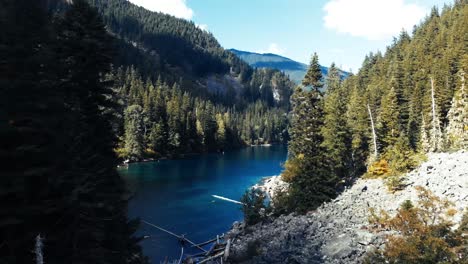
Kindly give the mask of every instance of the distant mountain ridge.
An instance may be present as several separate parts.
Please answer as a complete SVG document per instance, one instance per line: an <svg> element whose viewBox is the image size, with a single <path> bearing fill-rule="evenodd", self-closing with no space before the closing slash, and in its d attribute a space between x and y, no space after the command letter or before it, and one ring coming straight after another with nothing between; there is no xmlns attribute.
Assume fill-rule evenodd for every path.
<svg viewBox="0 0 468 264"><path fill-rule="evenodd" d="M284 72L297 84L301 83L308 69L308 65L298 62L286 57L275 54L269 53L264 53L264 54L239 50L235 49L228 49L233 53L246 62L251 66L255 68L267 68L276 69ZM328 73L328 67L321 66L322 74L326 77ZM346 78L350 74L347 72L341 71L342 78Z"/></svg>

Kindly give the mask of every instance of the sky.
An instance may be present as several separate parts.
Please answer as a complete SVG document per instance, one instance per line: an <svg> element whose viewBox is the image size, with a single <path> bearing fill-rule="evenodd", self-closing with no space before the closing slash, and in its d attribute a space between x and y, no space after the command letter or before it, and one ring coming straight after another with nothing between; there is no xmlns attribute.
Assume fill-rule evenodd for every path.
<svg viewBox="0 0 468 264"><path fill-rule="evenodd" d="M443 7L444 3L451 4L453 0L131 0L129 1L153 11L157 11L170 14L180 18L194 21L199 27L212 33L218 40L223 47L261 53L274 53L308 64L312 54L317 51L321 65L328 66L334 61L341 69L357 72L366 54L380 50L384 52L387 45L390 45L394 36L398 36L402 29L406 29L410 33L414 25L419 23L430 11L433 6Z"/></svg>

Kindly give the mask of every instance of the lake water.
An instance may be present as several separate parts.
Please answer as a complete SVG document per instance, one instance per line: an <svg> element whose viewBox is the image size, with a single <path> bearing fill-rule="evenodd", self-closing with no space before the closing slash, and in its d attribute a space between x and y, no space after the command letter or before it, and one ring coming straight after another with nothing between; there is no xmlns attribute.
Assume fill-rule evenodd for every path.
<svg viewBox="0 0 468 264"><path fill-rule="evenodd" d="M178 234L184 234L188 238L196 243L203 242L227 231L234 221L242 220L241 205L213 198L214 194L236 200L240 199L245 190L256 183L264 177L277 175L282 171L281 164L286 160L287 152L286 146L272 146L270 147L250 147L222 154L205 154L181 160L165 160L154 162L131 164L127 167L118 170L127 182L130 190L135 193L129 203L129 216L133 218L137 217L167 229ZM143 240L142 245L146 256L150 257L152 263L161 263L166 257L177 260L180 255L180 246L177 239L150 226L143 224L139 230L138 235L150 237Z"/></svg>

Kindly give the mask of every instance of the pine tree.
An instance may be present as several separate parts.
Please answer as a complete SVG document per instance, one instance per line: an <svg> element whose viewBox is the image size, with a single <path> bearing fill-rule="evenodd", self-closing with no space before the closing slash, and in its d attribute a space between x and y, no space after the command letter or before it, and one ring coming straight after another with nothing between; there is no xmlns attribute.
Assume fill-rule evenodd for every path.
<svg viewBox="0 0 468 264"><path fill-rule="evenodd" d="M57 84L57 76L54 70L56 63L53 56L53 37L44 7L45 1L11 0L1 1L0 22L1 31L0 36L0 100L0 159L3 165L0 180L0 235L2 242L0 249L0 263L34 263L33 249L35 237L40 234L54 242L57 233L50 229L50 224L63 214L64 209L59 199L64 198L55 187L56 180L61 171L58 165L63 161L64 141L60 122L68 117L62 101L64 97ZM61 249L52 245L52 249ZM53 250L49 254L54 254Z"/></svg>
<svg viewBox="0 0 468 264"><path fill-rule="evenodd" d="M455 94L453 99L451 108L448 113L448 117L449 123L447 129L447 134L450 146L450 147L456 149L461 148L468 149L468 99L467 92L465 88L465 74L462 70L459 75L460 75L461 87Z"/></svg>
<svg viewBox="0 0 468 264"><path fill-rule="evenodd" d="M350 129L351 143L351 153L353 168L352 175L356 176L365 171L366 167L365 165L369 151L369 144L370 138L369 134L370 128L370 124L368 112L363 94L358 87L355 86L352 90L350 95L346 113L347 125Z"/></svg>
<svg viewBox="0 0 468 264"><path fill-rule="evenodd" d="M424 115L423 115L420 129L420 133L419 150L425 153L429 152L431 148L431 146L427 130L427 125L425 121Z"/></svg>
<svg viewBox="0 0 468 264"><path fill-rule="evenodd" d="M143 108L138 105L130 105L125 111L125 147L126 155L130 160L135 161L139 160L143 157L144 153L144 138L143 133L144 129L143 118Z"/></svg>
<svg viewBox="0 0 468 264"><path fill-rule="evenodd" d="M213 107L211 103L207 103L202 116L203 141L207 151L212 151L216 149L216 137L217 125L216 120L214 114Z"/></svg>
<svg viewBox="0 0 468 264"><path fill-rule="evenodd" d="M423 112L423 106L421 102L423 101L423 88L421 85L417 85L414 89L410 99L409 108L409 116L407 128L408 133L407 131L410 146L415 150L418 148L418 142L420 141L421 131L421 127L422 117L421 113Z"/></svg>
<svg viewBox="0 0 468 264"><path fill-rule="evenodd" d="M291 168L298 173L292 177L290 188L290 196L292 200L292 207L298 212L303 213L314 209L324 202L332 198L336 195L336 190L338 179L332 169L331 165L324 155L326 151L323 147L323 137L321 132L324 116L321 96L318 91L303 92L299 89L293 96L297 108L293 108L293 118L291 126L291 140L289 144L289 150L291 155L290 160L298 160L297 166L300 168Z"/></svg>
<svg viewBox="0 0 468 264"><path fill-rule="evenodd" d="M167 137L168 139L167 127L164 123L163 120L159 120L159 122L153 124L151 131L149 135L149 147L156 153L160 155L165 155L167 152Z"/></svg>
<svg viewBox="0 0 468 264"><path fill-rule="evenodd" d="M378 120L377 128L379 136L381 150L385 151L389 147L393 146L396 141L400 135L398 103L397 95L393 86L386 95L382 99L381 108Z"/></svg>
<svg viewBox="0 0 468 264"><path fill-rule="evenodd" d="M339 89L340 89L341 85L341 81L340 72L338 68L336 67L335 63L332 63L328 70L328 74L326 80L327 93L330 94Z"/></svg>
<svg viewBox="0 0 468 264"><path fill-rule="evenodd" d="M216 141L219 149L224 149L225 146L227 142L226 139L226 128L222 113L221 115L219 112L218 114L216 114L217 131L216 134Z"/></svg>
<svg viewBox="0 0 468 264"><path fill-rule="evenodd" d="M314 89L318 90L322 88L323 87L321 65L320 67L317 53L314 53L311 60L308 70L301 84L305 87L311 87Z"/></svg>
<svg viewBox="0 0 468 264"><path fill-rule="evenodd" d="M350 163L351 138L349 136L349 128L347 127L346 112L347 111L346 106L347 97L344 90L341 86L340 78L338 69L332 63L327 80L327 89L324 104L324 124L321 130L322 135L324 139L322 146L324 147L327 158L331 163L336 174L341 178L349 175Z"/></svg>
<svg viewBox="0 0 468 264"><path fill-rule="evenodd" d="M145 261L137 244L138 240L132 237L136 227L134 223L129 223L126 214L126 202L122 199L125 189L122 181L115 170L116 162L112 148L114 144L111 129L106 117L110 104L109 87L105 81L105 75L110 68L111 59L107 33L95 12L86 3L77 0L68 10L63 18L57 17L54 25L45 12L46 3L42 1L6 1L0 16L2 32L0 48L2 54L8 55L1 61L0 128L1 159L13 165L5 169L7 177L1 176L0 192L1 205L6 216L1 215L0 234L6 246L0 247L1 263L30 263L34 261L31 250L36 236L45 237L44 260L51 263L141 263Z"/></svg>
<svg viewBox="0 0 468 264"><path fill-rule="evenodd" d="M296 89L292 97L292 104L293 108L292 112L290 133L291 139L288 146L288 150L290 155L288 162L291 166L286 166L285 174L289 175L290 181L290 186L289 197L292 208L300 213L304 213L317 207L322 203L332 198L336 195L336 189L339 178L335 175L331 165L324 154L326 150L323 146L324 139L321 131L324 124L323 97L318 89L315 85L315 89L308 91L304 91L300 88ZM317 75L313 79L309 79L309 84L315 84L320 83L321 76ZM318 64L318 58L315 59L317 66Z"/></svg>
<svg viewBox="0 0 468 264"><path fill-rule="evenodd" d="M63 192L69 191L70 196L66 199L68 218L65 222L80 227L76 229L71 228L55 243L63 244L64 249L56 252L63 259L71 258L70 262L97 263L107 262L112 263L139 263L145 260L137 252L137 239L131 237L136 228L135 224L129 224L126 217L127 203L121 198L125 191L124 183L115 170L117 163L113 150L115 144L108 118L105 114L105 109L114 105L110 100L112 91L110 84L104 80L105 74L110 71L113 53L112 40L97 12L83 0L74 0L73 4L65 14L63 20L57 21L58 42L57 52L60 58L61 76L61 85L66 91L66 102L71 114L67 124L71 142L66 143L69 171L64 172ZM74 189L69 190L70 183Z"/></svg>
<svg viewBox="0 0 468 264"><path fill-rule="evenodd" d="M290 125L289 134L291 138L288 144L288 151L292 157L296 157L300 155L304 155L314 152L313 146L309 144L305 143L311 140L308 136L312 134L312 130L316 129L316 127L312 127L309 123L311 118L309 113L313 111L314 104L317 104L317 99L311 97L312 94L298 87L294 92L292 98L291 127Z"/></svg>

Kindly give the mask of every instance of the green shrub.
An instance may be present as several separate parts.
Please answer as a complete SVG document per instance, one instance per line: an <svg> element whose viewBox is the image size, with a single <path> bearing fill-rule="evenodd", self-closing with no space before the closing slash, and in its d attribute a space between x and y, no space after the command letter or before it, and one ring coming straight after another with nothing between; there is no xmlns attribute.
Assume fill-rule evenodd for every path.
<svg viewBox="0 0 468 264"><path fill-rule="evenodd" d="M411 149L408 142L403 138L405 137L400 137L397 141L393 146L387 148L383 155L382 154L383 158L389 161L389 165L392 175L398 175L412 170L416 168L420 165L420 163L426 159L425 155L418 153Z"/></svg>
<svg viewBox="0 0 468 264"><path fill-rule="evenodd" d="M287 191L283 191L278 189L279 190L275 190L274 196L272 198L272 211L275 216L291 213L293 210L291 202L291 198L288 192Z"/></svg>
<svg viewBox="0 0 468 264"><path fill-rule="evenodd" d="M392 176L388 176L385 180L385 184L390 192L394 192L405 189L406 184L406 180L403 176L399 175L390 175Z"/></svg>
<svg viewBox="0 0 468 264"><path fill-rule="evenodd" d="M387 187L388 187L389 191L393 192L404 189L406 185L403 174L408 172L414 169L426 160L426 156L422 154L413 151L402 137L394 145L387 147L386 151L381 156L380 160L370 165L365 176L367 178L383 178Z"/></svg>
<svg viewBox="0 0 468 264"><path fill-rule="evenodd" d="M241 201L243 204L241 209L244 215L244 221L246 225L253 225L260 222L265 219L267 213L270 207L266 203L266 198L265 193L258 189L250 189L245 192L246 193L242 196Z"/></svg>

